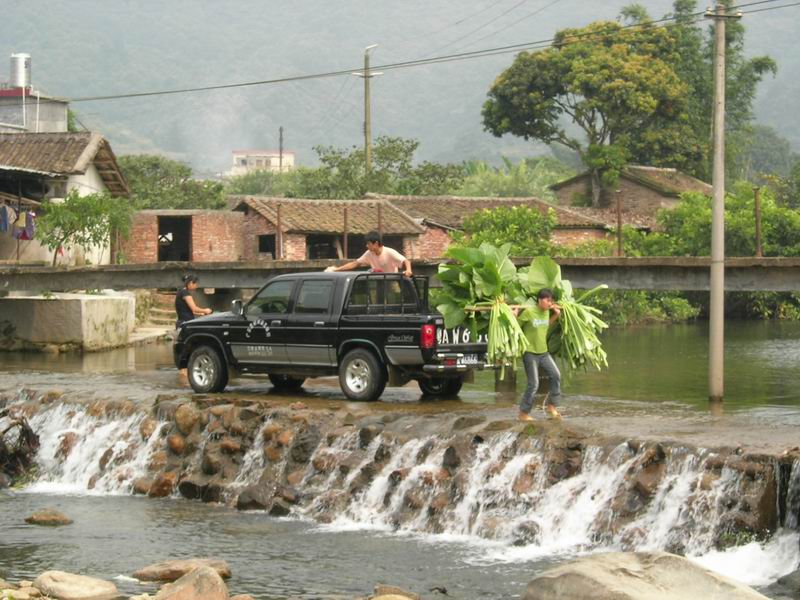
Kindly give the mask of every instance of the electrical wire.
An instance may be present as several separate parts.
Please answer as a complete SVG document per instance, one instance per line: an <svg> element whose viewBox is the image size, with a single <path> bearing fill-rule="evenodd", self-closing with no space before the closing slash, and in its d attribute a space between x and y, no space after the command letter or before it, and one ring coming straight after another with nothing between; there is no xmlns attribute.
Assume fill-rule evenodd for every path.
<svg viewBox="0 0 800 600"><path fill-rule="evenodd" d="M335 77L350 74L359 68L352 68L342 70L298 75L254 81L164 90L72 98L69 102L85 102L167 95L257 86ZM447 55L376 65L372 69L392 70L500 55L528 50L544 49L552 45L556 38L545 39ZM609 33L636 28L650 27L662 23L676 23L676 18L672 16L643 23L636 23L611 29L571 34L561 41L562 46L590 37L598 37ZM786 0L760 0L762 1L737 5L729 8L736 9ZM746 12L750 13L793 7L800 3L796 3ZM687 16L696 18L688 23L695 23L704 18L706 12L696 12Z"/></svg>

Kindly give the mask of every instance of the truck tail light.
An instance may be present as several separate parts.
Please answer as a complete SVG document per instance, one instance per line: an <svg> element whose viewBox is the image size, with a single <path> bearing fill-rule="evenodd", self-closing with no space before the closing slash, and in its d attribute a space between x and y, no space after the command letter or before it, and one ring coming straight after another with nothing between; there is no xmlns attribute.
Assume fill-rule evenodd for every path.
<svg viewBox="0 0 800 600"><path fill-rule="evenodd" d="M423 349L431 349L435 347L436 339L436 326L431 324L427 324L422 326L421 330L420 347Z"/></svg>

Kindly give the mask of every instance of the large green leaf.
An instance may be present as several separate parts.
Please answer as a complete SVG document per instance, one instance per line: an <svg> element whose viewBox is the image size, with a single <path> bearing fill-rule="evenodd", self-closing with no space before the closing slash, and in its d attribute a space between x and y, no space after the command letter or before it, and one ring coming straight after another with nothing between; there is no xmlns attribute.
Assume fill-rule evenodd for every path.
<svg viewBox="0 0 800 600"><path fill-rule="evenodd" d="M480 250L475 248L450 246L446 251L445 256L453 259L470 266L475 267L481 266L484 262L484 253Z"/></svg>
<svg viewBox="0 0 800 600"><path fill-rule="evenodd" d="M443 315L445 324L445 327L449 329L457 326L464 322L466 318L466 314L462 307L457 304L450 302L445 302L437 306L437 311Z"/></svg>
<svg viewBox="0 0 800 600"><path fill-rule="evenodd" d="M561 291L561 273L560 266L550 258L545 256L541 256L535 258L526 272L525 276L520 278L520 282L523 286L531 295L535 295L541 288L548 288L554 291Z"/></svg>

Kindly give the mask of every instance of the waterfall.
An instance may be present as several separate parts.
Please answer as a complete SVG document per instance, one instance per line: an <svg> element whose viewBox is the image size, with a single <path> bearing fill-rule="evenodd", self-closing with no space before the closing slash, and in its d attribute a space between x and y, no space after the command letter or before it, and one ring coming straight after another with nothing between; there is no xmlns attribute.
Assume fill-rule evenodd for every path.
<svg viewBox="0 0 800 600"><path fill-rule="evenodd" d="M139 428L146 415L139 413L119 417L93 416L87 407L70 404L58 404L32 416L29 422L40 438L40 448L37 459L38 465L38 475L35 483L26 489L31 492L60 493L91 493L120 494L129 493L136 478L146 474L149 460L161 441L161 430L166 423L161 423L147 439L143 441Z"/></svg>
<svg viewBox="0 0 800 600"><path fill-rule="evenodd" d="M793 461L787 489L785 528L792 530L796 530L800 529L800 459Z"/></svg>

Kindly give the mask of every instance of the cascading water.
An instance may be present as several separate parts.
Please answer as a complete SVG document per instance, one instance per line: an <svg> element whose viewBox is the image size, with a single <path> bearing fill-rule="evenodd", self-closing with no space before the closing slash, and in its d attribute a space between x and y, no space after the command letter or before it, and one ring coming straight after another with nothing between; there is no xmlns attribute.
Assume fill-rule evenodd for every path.
<svg viewBox="0 0 800 600"><path fill-rule="evenodd" d="M66 404L58 404L33 416L29 422L40 438L40 449L38 453L38 474L36 482L26 489L32 492L65 493L90 493L121 494L130 493L134 480L146 473L150 457L157 449L161 440L161 429L167 424L162 422L144 441L139 428L146 415L138 413L120 418L93 416L85 406Z"/></svg>
<svg viewBox="0 0 800 600"><path fill-rule="evenodd" d="M479 561L524 561L539 557L609 550L664 550L683 553L716 570L757 585L772 580L800 564L797 524L800 517L800 461L794 462L787 482L785 527L764 544L755 541L724 551L714 550L740 503L742 492L757 477L766 477L768 466L754 475L712 451L646 444L585 445L581 442L553 443L545 438L515 433L405 436L386 432L362 439L358 427L318 435L313 451L296 460L292 442L303 426L269 411L238 432L242 453L213 475L224 490L218 498L233 504L243 490L270 483L294 489L293 514L317 520L334 530L375 529L446 539L470 540ZM96 412L89 407L67 403L44 406L29 419L40 438L37 481L26 489L39 492L129 494L138 478L154 477L155 455L167 456L179 482L202 476L201 457L208 452L219 452L222 445L218 423L213 435L207 419L194 432L195 446L185 455L169 454L167 440L175 434L175 423L168 419L143 428L144 414ZM739 565L747 559L764 567L742 570Z"/></svg>

